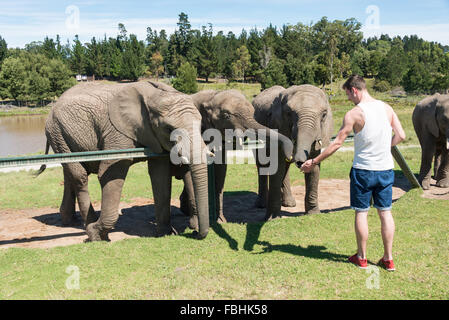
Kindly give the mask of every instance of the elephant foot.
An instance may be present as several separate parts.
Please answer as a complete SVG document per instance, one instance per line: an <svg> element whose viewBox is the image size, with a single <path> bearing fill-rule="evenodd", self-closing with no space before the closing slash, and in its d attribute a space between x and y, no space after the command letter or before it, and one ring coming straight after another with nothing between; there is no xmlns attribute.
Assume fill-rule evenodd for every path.
<svg viewBox="0 0 449 320"><path fill-rule="evenodd" d="M445 178L445 179L438 180L436 184L437 187L444 188L448 188L449 186L449 178Z"/></svg>
<svg viewBox="0 0 449 320"><path fill-rule="evenodd" d="M258 197L255 203L255 207L258 208L266 208L266 202L267 202L265 198L258 196Z"/></svg>
<svg viewBox="0 0 449 320"><path fill-rule="evenodd" d="M201 233L196 230L192 232L192 234L197 240L201 240L206 238L208 233L208 232Z"/></svg>
<svg viewBox="0 0 449 320"><path fill-rule="evenodd" d="M171 226L167 227L162 228L164 229L159 229L157 232L157 237L161 237L173 235L178 235L178 232Z"/></svg>
<svg viewBox="0 0 449 320"><path fill-rule="evenodd" d="M222 213L218 216L217 221L217 223L227 223L227 221L223 214Z"/></svg>
<svg viewBox="0 0 449 320"><path fill-rule="evenodd" d="M84 241L86 242L101 241L105 241L110 242L110 240L108 236L110 229L106 229L102 228L96 223L90 223L86 228L86 232L89 238Z"/></svg>
<svg viewBox="0 0 449 320"><path fill-rule="evenodd" d="M426 179L421 182L421 187L422 185L423 190L429 190L430 188L430 179Z"/></svg>
<svg viewBox="0 0 449 320"><path fill-rule="evenodd" d="M312 214L316 214L321 213L321 212L318 206L310 208L306 208L306 213L307 215Z"/></svg>
<svg viewBox="0 0 449 320"><path fill-rule="evenodd" d="M282 206L285 207L296 207L296 200L292 197L287 197L287 198L282 200Z"/></svg>
<svg viewBox="0 0 449 320"><path fill-rule="evenodd" d="M197 215L192 215L191 217L190 215L189 224L189 229L194 230L198 230L198 219Z"/></svg>

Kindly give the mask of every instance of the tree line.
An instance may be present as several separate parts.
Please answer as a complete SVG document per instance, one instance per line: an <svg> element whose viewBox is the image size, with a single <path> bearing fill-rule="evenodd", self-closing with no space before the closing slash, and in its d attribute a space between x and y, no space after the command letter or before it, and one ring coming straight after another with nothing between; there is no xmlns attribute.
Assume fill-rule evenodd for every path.
<svg viewBox="0 0 449 320"><path fill-rule="evenodd" d="M136 35L128 33L125 26L119 23L117 37L92 38L90 42L83 44L76 35L71 43L61 44L59 36L27 44L24 49L8 49L5 41L0 35L0 97L33 101L57 97L65 90L76 83L75 74L95 75L95 79L128 80L135 81L140 77L166 77L175 78L172 84L185 92L195 92L195 87L185 82L189 79L203 78L207 82L211 78L223 78L229 80L260 82L263 89L276 85L288 86L308 83L321 86L356 73L369 78L374 78L374 89L385 92L393 87L402 86L407 92L420 93L443 92L449 88L449 47L435 42L428 42L414 35L394 38L386 35L364 39L361 29L362 25L355 18L330 21L325 17L313 24L284 25L280 28L270 25L262 30L252 29L248 32L244 28L238 36L231 32L218 31L214 34L213 25L202 26L201 30L193 29L186 13L181 13L174 33L169 35L163 30L157 31L148 26L146 40L138 40Z"/></svg>

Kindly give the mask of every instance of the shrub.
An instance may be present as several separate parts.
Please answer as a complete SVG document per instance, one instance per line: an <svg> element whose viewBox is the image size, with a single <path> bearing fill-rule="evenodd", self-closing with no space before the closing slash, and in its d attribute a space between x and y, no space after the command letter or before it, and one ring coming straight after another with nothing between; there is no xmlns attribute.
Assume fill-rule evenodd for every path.
<svg viewBox="0 0 449 320"><path fill-rule="evenodd" d="M391 88L391 87L388 81L384 80L380 80L376 79L373 86L373 89L379 92L385 92L390 90Z"/></svg>
<svg viewBox="0 0 449 320"><path fill-rule="evenodd" d="M179 68L175 79L173 79L172 84L175 89L181 92L188 94L197 93L198 89L196 78L197 78L197 72L196 68L189 63L185 61Z"/></svg>

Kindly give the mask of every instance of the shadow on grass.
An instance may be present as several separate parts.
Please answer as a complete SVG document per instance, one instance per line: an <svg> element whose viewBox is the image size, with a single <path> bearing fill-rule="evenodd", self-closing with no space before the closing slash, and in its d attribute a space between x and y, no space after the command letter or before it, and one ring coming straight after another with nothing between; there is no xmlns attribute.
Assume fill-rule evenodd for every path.
<svg viewBox="0 0 449 320"><path fill-rule="evenodd" d="M247 224L247 230L245 242L243 248L247 251L253 251L255 244L264 246L263 252L253 254L264 254L269 253L273 251L279 251L295 255L300 256L316 259L324 259L337 262L348 262L347 259L348 257L344 255L326 252L326 247L320 246L311 245L306 248L302 247L298 245L289 244L273 245L267 241L260 241L259 238L261 230L265 223L254 223L250 224Z"/></svg>

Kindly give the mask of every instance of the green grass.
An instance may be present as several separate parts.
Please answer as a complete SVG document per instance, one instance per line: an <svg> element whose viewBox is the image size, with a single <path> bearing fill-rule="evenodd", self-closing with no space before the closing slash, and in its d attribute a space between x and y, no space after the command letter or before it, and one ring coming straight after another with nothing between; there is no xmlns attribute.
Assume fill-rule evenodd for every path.
<svg viewBox="0 0 449 320"><path fill-rule="evenodd" d="M367 284L374 275L344 262L354 252L353 213L349 210L326 214L273 220L269 223L241 224L216 225L204 241L191 240L188 233L170 237L129 239L111 243L99 243L81 244L50 249L12 249L0 250L0 299L448 299L449 272L447 264L449 215L445 214L447 207L445 201L427 200L419 197L419 192L415 190L408 193L395 204L395 217L397 228L394 247L397 271L392 274L379 269L379 289L368 289ZM383 253L380 237L380 221L372 210L369 214L370 236L368 255L374 264ZM65 285L70 274L66 273L67 268L73 265L79 269L80 288L69 290Z"/></svg>

